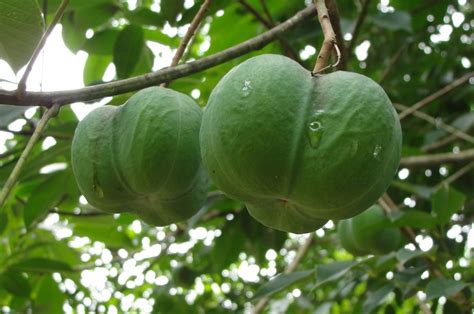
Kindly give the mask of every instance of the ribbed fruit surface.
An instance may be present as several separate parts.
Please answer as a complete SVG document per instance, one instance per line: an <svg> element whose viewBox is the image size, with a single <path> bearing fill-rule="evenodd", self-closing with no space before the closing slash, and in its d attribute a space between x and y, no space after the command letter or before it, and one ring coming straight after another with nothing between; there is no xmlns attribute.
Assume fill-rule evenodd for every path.
<svg viewBox="0 0 474 314"><path fill-rule="evenodd" d="M152 86L137 93L121 106L104 106L95 110L79 123L75 133L72 145L72 165L78 186L90 204L102 210L114 213L123 212L132 212L138 214L144 221L153 225L165 225L183 220L193 215L201 206L206 198L207 188L207 178L202 171L199 143L199 132L202 113L198 105L188 96L171 90Z"/></svg>
<svg viewBox="0 0 474 314"><path fill-rule="evenodd" d="M237 66L224 76L213 91L204 112L200 139L204 166L216 185L231 197L245 202L251 215L263 224L280 230L297 233L314 231L330 219L341 219L355 216L373 204L389 185L399 164L401 144L401 128L395 111L389 99L381 87L369 78L359 74L341 71L314 77L305 69L291 59L276 55L262 55L250 59Z"/></svg>

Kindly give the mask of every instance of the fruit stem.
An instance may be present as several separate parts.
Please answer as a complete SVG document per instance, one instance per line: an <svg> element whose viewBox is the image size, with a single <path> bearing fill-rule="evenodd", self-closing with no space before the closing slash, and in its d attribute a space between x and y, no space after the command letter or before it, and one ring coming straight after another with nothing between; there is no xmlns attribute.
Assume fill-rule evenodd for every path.
<svg viewBox="0 0 474 314"><path fill-rule="evenodd" d="M314 0L317 11L319 21L323 32L324 38L320 51L317 57L316 63L314 68L312 74L315 75L329 68L336 67L339 63L341 59L341 53L339 48L336 42L336 35L334 31L332 26L327 8L324 0ZM325 66L328 62L331 55L332 49L334 49L337 55L337 59L335 63L331 65Z"/></svg>

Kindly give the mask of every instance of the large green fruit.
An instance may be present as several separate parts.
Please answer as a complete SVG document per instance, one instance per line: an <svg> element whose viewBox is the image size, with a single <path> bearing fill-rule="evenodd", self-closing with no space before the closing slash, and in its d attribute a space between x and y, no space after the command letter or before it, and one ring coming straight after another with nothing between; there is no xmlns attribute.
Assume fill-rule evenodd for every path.
<svg viewBox="0 0 474 314"><path fill-rule="evenodd" d="M77 127L72 144L72 166L79 188L91 205L108 212L115 213L126 211L136 213L146 222L153 225L165 225L189 218L200 208L206 198L207 188L207 178L202 171L199 143L199 132L201 121L201 109L192 99L185 95L165 88L151 87L138 92L123 105L101 107L90 113Z"/></svg>
<svg viewBox="0 0 474 314"><path fill-rule="evenodd" d="M297 233L310 232L324 225L327 220L349 218L368 208L388 187L398 167L401 147L401 128L396 114L389 99L381 87L370 79L362 75L342 71L315 77L308 71L295 62L285 57L276 55L262 55L248 60L231 70L216 86L204 111L201 132L201 148L204 166L217 186L230 196L245 202L251 215L263 224L280 230Z"/></svg>
<svg viewBox="0 0 474 314"><path fill-rule="evenodd" d="M401 241L401 233L398 228L390 226L390 221L379 206L374 205L362 213L349 219L338 222L338 233L342 246L349 252L355 255L380 254L386 254L400 247Z"/></svg>

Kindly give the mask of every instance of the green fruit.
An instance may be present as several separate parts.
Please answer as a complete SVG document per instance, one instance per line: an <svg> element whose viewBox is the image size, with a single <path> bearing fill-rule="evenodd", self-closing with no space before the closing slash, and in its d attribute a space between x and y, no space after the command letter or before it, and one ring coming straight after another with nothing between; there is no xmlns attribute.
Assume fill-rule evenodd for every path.
<svg viewBox="0 0 474 314"><path fill-rule="evenodd" d="M207 178L202 171L199 143L199 131L202 115L199 106L188 96L165 88L151 87L137 93L121 106L107 106L101 107L90 113L77 127L72 144L72 166L79 188L90 204L102 210L113 213L126 212L136 213L146 222L153 225L165 225L189 218L200 208L206 198L207 188Z"/></svg>
<svg viewBox="0 0 474 314"><path fill-rule="evenodd" d="M388 187L399 165L401 144L401 128L396 114L388 97L379 85L363 75L343 71L312 77L310 72L286 57L275 55L262 55L248 60L231 70L216 86L204 111L200 139L204 166L217 186L231 197L245 202L251 215L263 224L276 229L297 233L310 232L324 225L327 220L349 218L368 208Z"/></svg>
<svg viewBox="0 0 474 314"><path fill-rule="evenodd" d="M390 226L390 221L379 206L374 205L364 212L352 218L338 222L338 234L342 245L346 250L354 255L381 254L385 254L397 249L401 243L401 233L399 229Z"/></svg>

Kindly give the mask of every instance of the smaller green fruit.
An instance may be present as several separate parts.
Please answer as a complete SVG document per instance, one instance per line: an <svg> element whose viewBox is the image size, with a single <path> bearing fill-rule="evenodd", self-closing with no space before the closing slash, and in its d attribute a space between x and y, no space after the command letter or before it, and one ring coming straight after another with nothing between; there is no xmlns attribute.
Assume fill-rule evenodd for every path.
<svg viewBox="0 0 474 314"><path fill-rule="evenodd" d="M390 226L390 221L379 206L374 205L362 213L349 219L339 221L338 226L338 233L342 246L349 252L354 255L381 254L385 254L397 249L401 243L401 233L399 229Z"/></svg>
<svg viewBox="0 0 474 314"><path fill-rule="evenodd" d="M136 214L147 223L154 225L166 225L184 220L195 214L205 201L207 192L207 178L201 166L199 140L199 132L201 120L201 109L190 97L172 90L159 87L152 87L140 91L134 95L122 106L104 106L95 110L79 123L73 139L71 156L73 171L79 188L90 204L109 213L131 212Z"/></svg>

